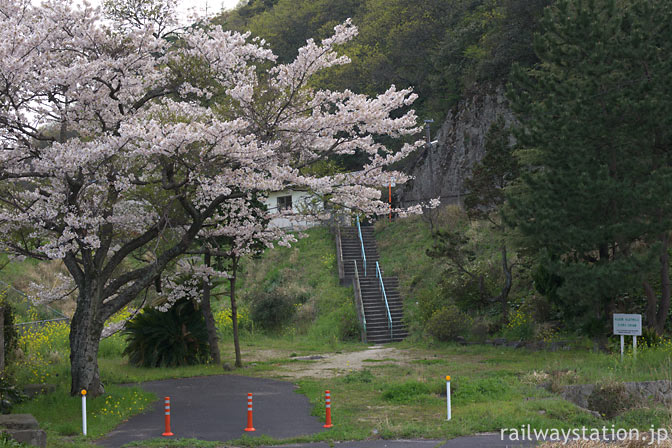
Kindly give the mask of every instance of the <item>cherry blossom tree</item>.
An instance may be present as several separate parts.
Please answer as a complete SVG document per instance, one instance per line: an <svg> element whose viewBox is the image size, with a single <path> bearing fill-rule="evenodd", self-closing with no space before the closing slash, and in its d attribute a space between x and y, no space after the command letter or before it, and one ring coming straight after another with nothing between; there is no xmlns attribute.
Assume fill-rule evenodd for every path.
<svg viewBox="0 0 672 448"><path fill-rule="evenodd" d="M334 49L355 36L358 30L348 21L336 27L333 36L318 43L309 40L290 64L278 64L264 42L218 28L189 27L170 40L161 34L170 24L138 21L137 26L102 20L98 8L72 6L68 0L48 0L41 6L33 6L29 0L0 0L0 241L4 252L43 260L62 259L76 287L77 301L70 332L71 394L86 389L94 396L103 392L97 362L99 341L106 320L159 280L163 271L189 250L213 218L240 223L237 232L249 232L243 209L226 205L284 188L303 187L340 205L370 214L389 212L378 189L391 177L386 167L404 157L418 145L406 145L394 154L378 142L377 136L403 137L419 131L413 111L406 111L416 97L411 91L392 88L374 98L350 92L312 89L311 77L324 69L349 62ZM306 168L331 156L364 151L370 159L360 172L318 176L309 174ZM141 256L148 262L139 266L129 258ZM393 173L398 182L406 180L402 173Z"/></svg>

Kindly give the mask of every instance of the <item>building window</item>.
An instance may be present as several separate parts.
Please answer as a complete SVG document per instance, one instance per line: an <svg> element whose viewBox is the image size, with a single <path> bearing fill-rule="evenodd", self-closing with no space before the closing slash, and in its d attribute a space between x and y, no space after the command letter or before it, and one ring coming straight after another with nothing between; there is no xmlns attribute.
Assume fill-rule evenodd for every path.
<svg viewBox="0 0 672 448"><path fill-rule="evenodd" d="M277 197L277 207L278 211L282 212L283 211L292 211L292 196L290 195L288 196L283 196Z"/></svg>

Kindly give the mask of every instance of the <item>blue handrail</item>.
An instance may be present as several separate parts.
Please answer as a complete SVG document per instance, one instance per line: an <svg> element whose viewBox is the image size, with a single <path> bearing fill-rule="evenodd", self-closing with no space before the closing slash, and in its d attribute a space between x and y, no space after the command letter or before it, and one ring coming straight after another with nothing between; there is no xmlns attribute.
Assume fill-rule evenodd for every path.
<svg viewBox="0 0 672 448"><path fill-rule="evenodd" d="M388 321L388 326L390 333L390 338L393 339L393 328L391 315L387 298L383 280L382 273L379 266L379 262L376 260L376 276L379 280L380 286L385 304L387 313Z"/></svg>
<svg viewBox="0 0 672 448"><path fill-rule="evenodd" d="M358 272L357 264L356 260L353 260L354 264L355 273L355 277L357 285L357 287L359 291L360 298L359 302L362 321L364 332L366 335L366 324L365 311L363 305L363 300L361 297L361 289Z"/></svg>
<svg viewBox="0 0 672 448"><path fill-rule="evenodd" d="M365 276L367 276L367 263L365 251L364 246L359 219L357 215L356 219L358 234L360 241L362 257L363 258L364 272Z"/></svg>

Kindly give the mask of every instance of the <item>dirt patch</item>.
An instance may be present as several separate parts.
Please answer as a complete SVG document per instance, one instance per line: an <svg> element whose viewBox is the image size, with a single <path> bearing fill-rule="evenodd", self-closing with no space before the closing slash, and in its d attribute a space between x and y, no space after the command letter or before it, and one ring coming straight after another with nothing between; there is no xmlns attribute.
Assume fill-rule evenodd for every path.
<svg viewBox="0 0 672 448"><path fill-rule="evenodd" d="M278 375L291 378L318 377L322 378L335 376L364 368L364 367L372 365L372 361L384 361L388 363L407 363L411 358L408 352L394 348L388 348L381 346L372 346L366 350L354 352L342 353L319 354L324 358L310 362L292 363L281 365L276 372Z"/></svg>
<svg viewBox="0 0 672 448"><path fill-rule="evenodd" d="M244 349L243 358L243 363L260 362L269 361L278 359L289 358L292 352L290 350L274 349L259 349L256 348L252 349Z"/></svg>

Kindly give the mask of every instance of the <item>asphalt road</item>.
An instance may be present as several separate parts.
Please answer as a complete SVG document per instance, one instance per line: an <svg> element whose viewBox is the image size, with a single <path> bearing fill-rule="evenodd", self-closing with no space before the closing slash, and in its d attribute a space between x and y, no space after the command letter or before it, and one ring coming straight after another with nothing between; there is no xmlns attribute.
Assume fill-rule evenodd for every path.
<svg viewBox="0 0 672 448"><path fill-rule="evenodd" d="M310 414L310 405L307 397L295 392L296 386L289 382L230 375L212 376L145 382L140 386L162 398L150 410L123 423L105 437L98 440L97 445L109 448L117 448L127 443L160 437L164 430L164 396L171 396L171 429L175 438L193 438L212 441L224 441L236 439L246 434L252 437L266 435L276 438L287 438L324 432L323 423ZM485 434L446 440L371 440L351 442L335 442L333 448L513 448L533 446L530 442L523 444L500 439L499 434ZM253 392L254 432L245 432L247 413L247 392ZM294 445L283 445L283 448L331 448L329 443L320 442Z"/></svg>
<svg viewBox="0 0 672 448"><path fill-rule="evenodd" d="M97 441L98 446L117 448L129 442L161 437L164 430L164 408L163 397L171 396L171 429L176 438L196 438L201 440L224 441L238 438L245 434L252 436L267 435L276 438L286 438L315 433L324 430L320 421L310 414L310 405L307 397L295 392L296 386L291 383L273 380L230 375L213 376L157 381L143 383L141 387L156 394L162 399L149 411L134 417L119 426L105 437ZM253 393L254 422L255 432L245 432L247 413L247 392Z"/></svg>

